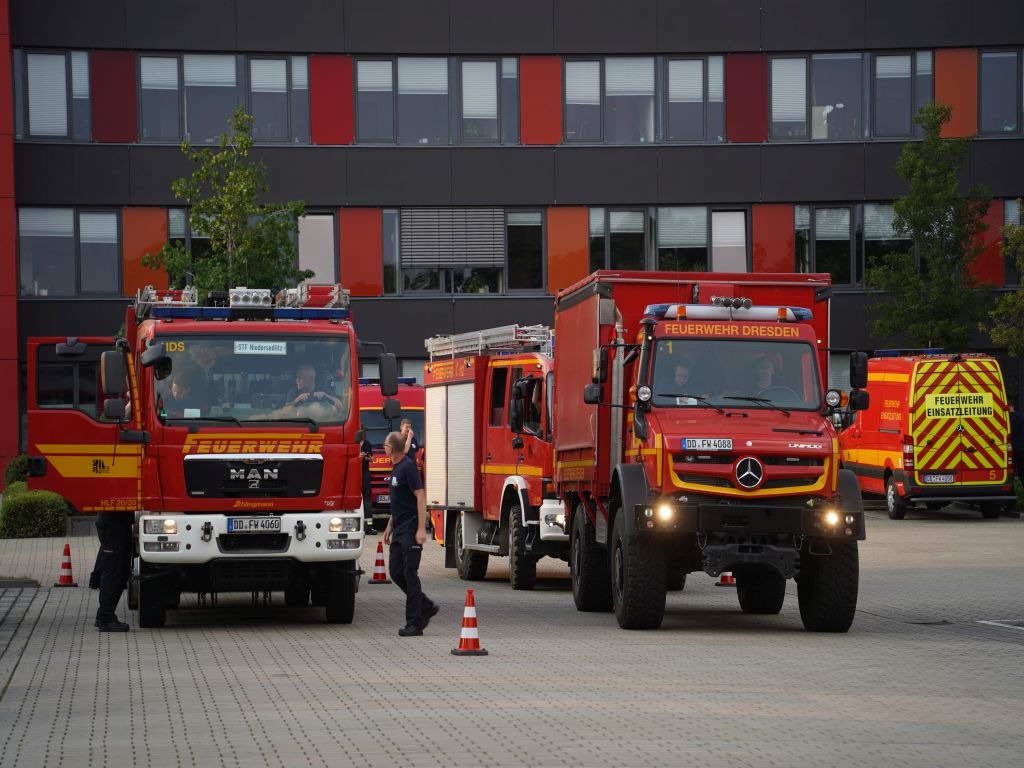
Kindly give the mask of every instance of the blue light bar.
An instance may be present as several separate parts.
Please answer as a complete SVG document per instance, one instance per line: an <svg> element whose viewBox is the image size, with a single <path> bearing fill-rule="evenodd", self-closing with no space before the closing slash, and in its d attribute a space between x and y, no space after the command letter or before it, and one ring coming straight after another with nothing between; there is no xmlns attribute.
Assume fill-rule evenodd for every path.
<svg viewBox="0 0 1024 768"><path fill-rule="evenodd" d="M709 304L694 305L683 302L648 304L643 314L660 320L665 318L671 308L679 306L694 307L692 306L713 307ZM813 312L809 308L781 305L786 309L790 310L797 322L813 320ZM747 315L751 310L739 309L729 310L732 320L748 320L759 319ZM758 309L758 305L754 305L753 309ZM777 305L771 305L772 309Z"/></svg>
<svg viewBox="0 0 1024 768"><path fill-rule="evenodd" d="M350 316L350 310L341 308L269 308L265 309L248 307L191 307L154 305L150 311L151 316L158 318L210 320L235 320L245 318L264 319L260 317L254 318L255 313L266 311L265 319L270 320L288 319L293 320L347 320Z"/></svg>

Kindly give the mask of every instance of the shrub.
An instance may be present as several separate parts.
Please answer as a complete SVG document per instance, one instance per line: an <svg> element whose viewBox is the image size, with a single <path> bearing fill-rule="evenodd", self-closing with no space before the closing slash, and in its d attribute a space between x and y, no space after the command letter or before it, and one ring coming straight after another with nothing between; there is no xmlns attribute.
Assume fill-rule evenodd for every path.
<svg viewBox="0 0 1024 768"><path fill-rule="evenodd" d="M26 454L20 454L9 461L6 467L4 475L4 483L5 487L10 486L12 483L27 480L28 472L28 462Z"/></svg>
<svg viewBox="0 0 1024 768"><path fill-rule="evenodd" d="M15 494L13 498L5 494L3 506L0 510L0 538L28 538L66 535L68 507L62 496L48 491L25 491Z"/></svg>
<svg viewBox="0 0 1024 768"><path fill-rule="evenodd" d="M2 493L3 498L5 501L25 492L28 490L26 481L14 481L16 482L7 483L5 488Z"/></svg>

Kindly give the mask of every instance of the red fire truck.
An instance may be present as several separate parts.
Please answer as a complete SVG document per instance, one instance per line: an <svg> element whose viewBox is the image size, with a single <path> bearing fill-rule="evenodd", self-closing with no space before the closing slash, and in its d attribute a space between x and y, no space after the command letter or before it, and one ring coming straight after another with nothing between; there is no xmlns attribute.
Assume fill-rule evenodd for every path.
<svg viewBox="0 0 1024 768"><path fill-rule="evenodd" d="M360 378L359 383L360 422L365 434L373 449L370 470L369 509L364 498L364 515L368 531L372 526L382 531L390 514L390 496L389 483L391 472L391 461L384 455L383 442L388 433L399 430L402 418L410 420L418 450L415 458L418 468L423 469L425 456L424 411L425 395L423 386L418 384L414 377L399 377L397 398L401 405L400 411L393 412L390 417L385 415L384 406L387 399L381 395L380 379Z"/></svg>
<svg viewBox="0 0 1024 768"><path fill-rule="evenodd" d="M687 572L735 573L740 608L746 613L773 614L781 610L789 577L796 579L801 619L809 631L845 632L853 622L858 592L858 541L865 538L862 498L855 475L839 468L838 439L831 417L841 403L841 392L823 389L828 356L830 278L827 274L759 274L620 272L599 271L557 295L555 315L554 392L554 491L567 510L566 530L571 536L570 566L575 604L579 610L613 610L622 628L658 628L663 620L667 587L680 585ZM851 359L850 410L866 407L866 356L856 352Z"/></svg>
<svg viewBox="0 0 1024 768"><path fill-rule="evenodd" d="M196 592L202 603L216 604L217 594L243 591L267 601L271 591L283 590L287 606L324 605L328 622L351 623L359 580L358 559L362 551L356 335L349 316L347 291L338 286L295 289L279 293L276 307L270 291L237 288L218 306L199 306L195 290L159 292L147 287L127 310L126 338L35 338L28 341L28 426L30 487L54 490L82 512L113 511L136 515L136 556L128 600L143 627L162 627L168 607L177 607L182 592ZM381 358L385 392L395 392L395 357L385 354Z"/></svg>
<svg viewBox="0 0 1024 768"><path fill-rule="evenodd" d="M463 580L484 579L490 556L509 557L510 582L515 589L533 588L538 560L544 556L568 559L568 538L564 529L564 513L560 501L551 494L552 462L551 396L552 386L551 331L546 326L508 326L433 338L425 342L429 357L425 373L426 399L426 428L431 436L431 455L426 467L426 498L436 541L445 546L445 565L456 569Z"/></svg>

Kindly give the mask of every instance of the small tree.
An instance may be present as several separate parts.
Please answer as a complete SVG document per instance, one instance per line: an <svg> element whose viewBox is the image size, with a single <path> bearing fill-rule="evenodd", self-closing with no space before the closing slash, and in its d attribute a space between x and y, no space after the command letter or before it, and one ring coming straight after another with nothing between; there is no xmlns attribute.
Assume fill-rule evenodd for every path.
<svg viewBox="0 0 1024 768"><path fill-rule="evenodd" d="M977 185L964 196L959 193L958 173L967 154L970 139L940 137L941 127L950 120L951 106L931 103L921 108L913 120L923 128L923 141L906 143L896 164L897 174L909 183L909 193L895 202L894 230L913 239L917 246L920 259L919 266L912 252L888 254L866 272L866 286L876 292L870 302L873 333L888 338L904 333L915 346L940 346L952 352L967 349L971 327L976 328L986 312L987 292L980 288L969 269L983 249L980 235L988 228L983 221L990 203L987 189Z"/></svg>
<svg viewBox="0 0 1024 768"><path fill-rule="evenodd" d="M253 142L251 131L252 118L240 106L229 121L230 131L221 135L217 152L208 147L196 151L185 141L181 151L197 166L190 177L172 181L173 193L190 206L189 221L192 232L209 238L209 252L194 255L182 242L168 243L157 254L145 254L143 264L153 269L164 269L178 288L191 281L203 293L238 285L277 289L315 275L312 271L298 269L294 234L305 209L302 200L279 204L260 204L259 197L268 191L267 172L263 162L253 162L249 157Z"/></svg>
<svg viewBox="0 0 1024 768"><path fill-rule="evenodd" d="M989 331L992 341L997 345L1007 348L1013 357L1024 357L1024 290L1018 288L1001 295L997 300L995 306L989 313L991 322ZM1008 256L1014 261L1019 272L1024 275L1024 225L1009 224L1002 229L1006 240L999 245L1004 256ZM1018 210L1022 202L1018 200Z"/></svg>

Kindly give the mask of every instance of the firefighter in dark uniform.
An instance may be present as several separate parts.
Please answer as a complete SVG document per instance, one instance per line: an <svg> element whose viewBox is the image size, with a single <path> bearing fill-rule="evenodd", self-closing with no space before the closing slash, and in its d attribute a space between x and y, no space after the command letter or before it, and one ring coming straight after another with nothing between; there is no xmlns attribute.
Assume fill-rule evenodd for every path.
<svg viewBox="0 0 1024 768"><path fill-rule="evenodd" d="M96 613L95 626L102 632L125 632L129 630L129 625L118 620L115 612L130 575L132 556L132 535L133 515L129 512L101 512L97 515L96 526L100 542L100 555L97 559L97 567L99 574L99 606Z"/></svg>

